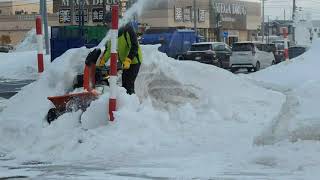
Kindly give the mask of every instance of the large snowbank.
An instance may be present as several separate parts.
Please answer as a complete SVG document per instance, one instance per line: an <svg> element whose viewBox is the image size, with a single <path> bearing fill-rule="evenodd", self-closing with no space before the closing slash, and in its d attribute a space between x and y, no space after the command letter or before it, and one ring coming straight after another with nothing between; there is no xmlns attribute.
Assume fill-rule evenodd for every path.
<svg viewBox="0 0 320 180"><path fill-rule="evenodd" d="M309 81L319 81L320 79L318 68L320 65L319 56L320 44L320 40L315 41L310 50L301 56L298 57L287 62L283 62L276 66L271 67L251 75L256 81L260 81L264 83L270 83L279 87L280 88L293 89L298 87Z"/></svg>
<svg viewBox="0 0 320 180"><path fill-rule="evenodd" d="M107 171L116 176L111 179L117 179L117 174L143 174L149 177L225 177L235 177L274 178L291 179L295 176L310 180L318 174L320 159L315 156L320 149L320 143L314 142L318 128L315 99L319 98L317 81L302 81L303 85L289 78L291 85L281 85L276 78L272 82L267 74L261 78L268 79L267 83L251 77L252 83L242 76L236 76L229 72L214 67L193 62L181 62L173 60L158 52L156 46L143 46L144 61L136 83L136 95L129 96L119 86L118 101L118 109L115 123L106 122L107 114L108 87L103 96L92 103L88 110L81 115L81 112L66 113L49 127L43 118L51 105L46 96L60 95L70 91L74 76L83 70L83 62L89 50L83 48L70 50L54 62L40 77L37 81L24 88L21 92L5 103L5 109L0 114L0 132L1 140L0 151L20 162L30 160L73 164L77 162L91 166L104 164L112 169ZM295 61L288 64L282 64L260 72L256 76L265 71L277 71L288 66L296 68ZM317 63L308 59L304 62ZM255 146L268 144L272 146Z"/></svg>
<svg viewBox="0 0 320 180"><path fill-rule="evenodd" d="M156 153L187 153L201 151L232 151L239 147L251 147L252 139L276 113L284 99L283 95L258 87L231 73L214 67L193 62L178 62L158 52L156 46L143 46L144 62L139 76L136 83L138 96L125 94L125 90L119 87L118 100L118 109L115 123L106 122L108 93L106 93L93 103L81 117L82 124L79 124L81 112L68 113L62 116L50 126L46 124L44 118L51 105L45 97L63 94L70 90L74 75L82 71L84 58L89 51L84 48L71 50L56 60L41 76L39 80L22 89L22 91L10 100L1 114L0 121L1 125L0 129L1 137L11 137L2 139L3 144L7 144L2 148L18 159L34 159L44 161L104 159L108 162L121 159L128 162L131 158L144 155L152 157Z"/></svg>
<svg viewBox="0 0 320 180"><path fill-rule="evenodd" d="M273 164L273 166L284 167L291 169L293 177L304 179L313 179L318 176L318 172L320 161L317 155L320 149L320 114L318 109L320 100L320 74L318 70L319 62L320 41L318 40L313 45L310 51L299 57L288 62L284 62L277 66L272 67L252 75L254 79L259 84L272 89L283 92L286 96L286 101L283 105L280 113L254 140L255 144L260 145L265 145L258 149L252 153L255 162L261 161L265 163Z"/></svg>

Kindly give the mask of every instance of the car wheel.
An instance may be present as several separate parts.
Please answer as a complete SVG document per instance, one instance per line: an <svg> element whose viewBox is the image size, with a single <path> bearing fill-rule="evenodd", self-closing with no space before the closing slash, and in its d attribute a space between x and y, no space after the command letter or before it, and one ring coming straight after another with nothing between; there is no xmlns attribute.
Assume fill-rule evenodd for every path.
<svg viewBox="0 0 320 180"><path fill-rule="evenodd" d="M184 60L184 57L181 55L179 55L179 57L178 55L176 59L180 60Z"/></svg>
<svg viewBox="0 0 320 180"><path fill-rule="evenodd" d="M252 71L252 68L247 68L247 71L250 72Z"/></svg>
<svg viewBox="0 0 320 180"><path fill-rule="evenodd" d="M223 65L221 61L218 61L217 65L219 68L223 68Z"/></svg>
<svg viewBox="0 0 320 180"><path fill-rule="evenodd" d="M230 72L231 71L233 73L234 73L239 69L235 68L231 68Z"/></svg>
<svg viewBox="0 0 320 180"><path fill-rule="evenodd" d="M260 62L258 60L255 67L254 68L255 73L256 72L260 70Z"/></svg>
<svg viewBox="0 0 320 180"><path fill-rule="evenodd" d="M275 60L273 60L271 65L275 65L276 64Z"/></svg>

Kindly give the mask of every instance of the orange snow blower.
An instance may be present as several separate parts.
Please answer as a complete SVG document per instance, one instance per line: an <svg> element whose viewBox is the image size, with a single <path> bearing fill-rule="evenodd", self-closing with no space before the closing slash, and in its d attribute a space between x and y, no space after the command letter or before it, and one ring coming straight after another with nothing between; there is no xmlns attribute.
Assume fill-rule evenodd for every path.
<svg viewBox="0 0 320 180"><path fill-rule="evenodd" d="M47 97L52 102L55 107L49 110L46 119L49 124L63 114L67 112L75 111L76 110L80 110L85 111L89 107L91 102L95 100L100 96L99 92L95 90L96 84L108 85L108 69L103 70L97 69L95 63L100 56L101 50L96 48L94 51L90 52L86 59L86 63L83 74L77 76L76 82L73 87L78 88L83 87L83 92L75 93L71 93L61 96L57 96Z"/></svg>

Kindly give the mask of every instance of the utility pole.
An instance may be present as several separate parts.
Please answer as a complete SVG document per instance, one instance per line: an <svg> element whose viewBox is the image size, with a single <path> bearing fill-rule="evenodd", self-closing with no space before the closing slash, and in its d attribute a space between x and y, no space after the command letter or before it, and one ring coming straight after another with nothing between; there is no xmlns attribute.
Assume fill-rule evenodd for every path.
<svg viewBox="0 0 320 180"><path fill-rule="evenodd" d="M296 4L296 0L293 0L293 4L292 19L293 23L292 32L293 43L295 44L295 28L294 25L295 27L296 12L297 8Z"/></svg>
<svg viewBox="0 0 320 180"><path fill-rule="evenodd" d="M70 1L71 10L70 15L71 19L70 22L71 20L71 25L74 25L74 13L75 9L74 4L75 4L74 0L70 0L71 2Z"/></svg>
<svg viewBox="0 0 320 180"><path fill-rule="evenodd" d="M264 7L265 0L262 0L262 21L261 28L262 38L262 42L264 42L264 36L265 28L264 24L266 23L264 23L265 19L265 11L264 13L265 9L265 5Z"/></svg>
<svg viewBox="0 0 320 180"><path fill-rule="evenodd" d="M107 24L106 19L106 0L103 0L103 25L106 25Z"/></svg>
<svg viewBox="0 0 320 180"><path fill-rule="evenodd" d="M296 4L296 0L293 0L293 7L292 16L292 20L296 19L295 18L297 8Z"/></svg>
<svg viewBox="0 0 320 180"><path fill-rule="evenodd" d="M221 14L219 12L216 16L216 29L217 41L220 42L221 42L220 31L221 33L220 29L222 26L221 18Z"/></svg>
<svg viewBox="0 0 320 180"><path fill-rule="evenodd" d="M44 8L43 3L45 1L41 0L40 0L40 4L39 11L40 16L44 15L43 14L43 6Z"/></svg>
<svg viewBox="0 0 320 180"><path fill-rule="evenodd" d="M270 37L270 29L269 25L270 21L270 17L268 15L268 25L267 29L268 33L267 42L269 45Z"/></svg>
<svg viewBox="0 0 320 180"><path fill-rule="evenodd" d="M43 21L44 25L45 41L46 53L47 55L50 54L50 44L49 39L48 24L47 6L47 4L46 0L42 0L43 2Z"/></svg>
<svg viewBox="0 0 320 180"><path fill-rule="evenodd" d="M81 29L81 37L83 37L84 33L84 21L85 23L84 14L84 7L85 3L84 0L81 0L80 7L81 14L81 18L79 17L80 18L79 21L81 19L80 23Z"/></svg>
<svg viewBox="0 0 320 180"><path fill-rule="evenodd" d="M193 4L194 12L193 11L194 15L194 29L196 36L197 34L197 11L196 4L196 0L193 0Z"/></svg>

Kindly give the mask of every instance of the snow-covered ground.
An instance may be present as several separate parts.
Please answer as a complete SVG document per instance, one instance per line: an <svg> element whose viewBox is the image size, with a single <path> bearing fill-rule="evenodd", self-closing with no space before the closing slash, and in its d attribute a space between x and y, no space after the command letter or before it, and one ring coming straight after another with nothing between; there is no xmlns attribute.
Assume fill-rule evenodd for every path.
<svg viewBox="0 0 320 180"><path fill-rule="evenodd" d="M31 79L37 79L38 77L37 53L36 51L26 51L26 52L4 53L0 53L0 80L3 79L28 80ZM45 55L44 65L46 69L50 64L50 56Z"/></svg>

